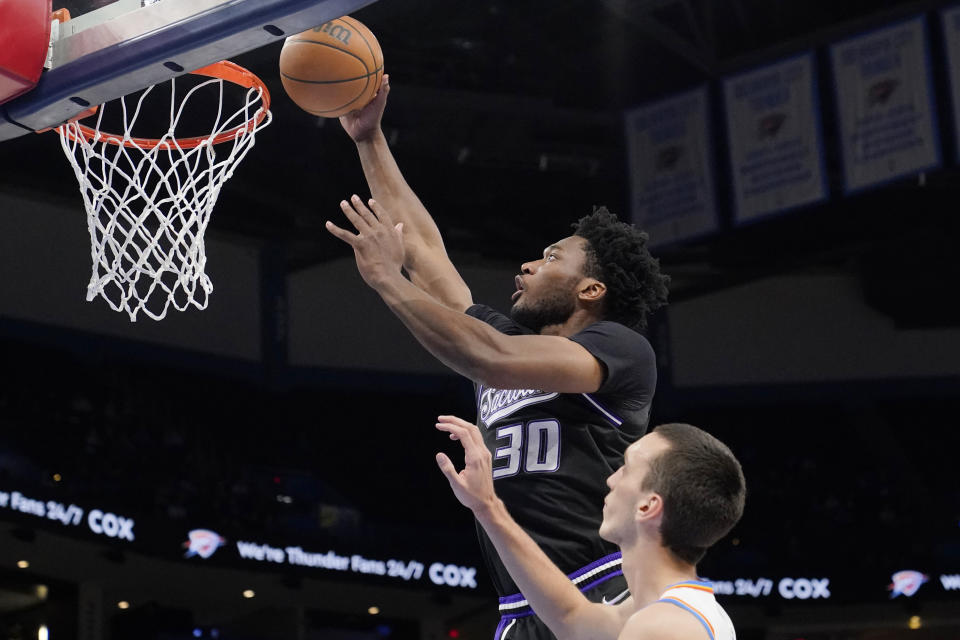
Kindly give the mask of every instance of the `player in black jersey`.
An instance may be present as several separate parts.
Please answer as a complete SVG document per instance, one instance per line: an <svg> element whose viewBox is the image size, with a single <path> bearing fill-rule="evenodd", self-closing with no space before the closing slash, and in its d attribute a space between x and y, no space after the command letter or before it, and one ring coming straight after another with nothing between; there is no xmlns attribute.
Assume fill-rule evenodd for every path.
<svg viewBox="0 0 960 640"><path fill-rule="evenodd" d="M574 234L547 246L542 257L523 264L516 281L511 318L473 302L470 291L449 259L435 223L400 173L379 125L390 87L386 77L377 98L364 109L340 118L345 129L355 142L374 199L365 204L357 195L340 205L357 233L327 222L328 231L352 246L361 275L432 355L475 382L479 425L493 457L497 490L513 515L571 580L594 601L622 599L626 589L617 548L598 537L606 477L619 465L626 447L645 433L656 382L655 356L647 340L637 331L645 326L647 314L665 303L667 280L646 248L646 235L601 208L580 220ZM479 538L501 601L502 621L497 640L553 638L532 612L481 530Z"/></svg>

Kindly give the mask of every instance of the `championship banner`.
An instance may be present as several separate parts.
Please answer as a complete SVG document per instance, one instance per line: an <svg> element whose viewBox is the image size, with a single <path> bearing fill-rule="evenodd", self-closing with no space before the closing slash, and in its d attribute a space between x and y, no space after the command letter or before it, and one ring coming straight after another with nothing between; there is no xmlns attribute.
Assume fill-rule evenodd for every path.
<svg viewBox="0 0 960 640"><path fill-rule="evenodd" d="M915 19L847 40L832 46L831 51L841 138L845 188L848 193L939 166L941 161L927 44L925 18Z"/></svg>
<svg viewBox="0 0 960 640"><path fill-rule="evenodd" d="M650 246L665 245L715 231L718 226L715 202L708 117L707 91L705 87L629 111L625 116L628 149L633 222L650 234Z"/></svg>
<svg viewBox="0 0 960 640"><path fill-rule="evenodd" d="M954 133L958 155L960 158L960 6L942 12L941 19L943 26L951 95L951 104L953 113Z"/></svg>
<svg viewBox="0 0 960 640"><path fill-rule="evenodd" d="M734 213L736 223L750 221L772 213L820 201L827 197L826 173L824 167L823 144L812 54L805 54L779 63L727 78L723 82L733 183Z"/></svg>

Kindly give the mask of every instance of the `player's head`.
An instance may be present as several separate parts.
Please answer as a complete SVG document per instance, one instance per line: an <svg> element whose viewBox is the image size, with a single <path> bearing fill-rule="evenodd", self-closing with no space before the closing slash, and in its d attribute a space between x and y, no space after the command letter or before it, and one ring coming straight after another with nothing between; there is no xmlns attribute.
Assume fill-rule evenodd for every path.
<svg viewBox="0 0 960 640"><path fill-rule="evenodd" d="M651 256L646 246L647 235L634 227L618 220L614 214L601 207L574 224L575 234L546 247L543 258L523 264L511 316L519 323L537 332L547 326L561 324L569 318L580 305L592 308L598 317L616 321L636 329L645 329L648 314L666 303L668 277L660 273L658 261Z"/></svg>
<svg viewBox="0 0 960 640"><path fill-rule="evenodd" d="M623 466L608 479L609 493L604 503L604 516L599 535L624 547L643 536L658 536L660 544L683 562L694 565L700 561L707 549L729 532L742 515L745 497L745 481L739 462L727 446L705 431L686 424L665 424L657 428L627 448Z"/></svg>
<svg viewBox="0 0 960 640"><path fill-rule="evenodd" d="M645 329L648 315L666 303L670 278L660 272L659 260L651 256L647 246L648 235L632 225L624 223L604 207L600 207L574 224L575 236L586 239L588 243L586 267L586 274L603 282L607 290L604 299L604 317L637 329Z"/></svg>

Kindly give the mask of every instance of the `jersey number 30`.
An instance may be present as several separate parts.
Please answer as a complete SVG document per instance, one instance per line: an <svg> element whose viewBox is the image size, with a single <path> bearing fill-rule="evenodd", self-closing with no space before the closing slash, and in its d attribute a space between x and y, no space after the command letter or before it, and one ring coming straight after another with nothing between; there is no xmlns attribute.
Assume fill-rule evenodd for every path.
<svg viewBox="0 0 960 640"><path fill-rule="evenodd" d="M520 470L522 462L525 473L554 472L559 468L560 444L560 423L555 420L536 420L525 423L519 423L499 428L496 432L497 441L506 439L506 445L495 449L494 460L506 459L506 464L495 469L493 473L494 479L516 475Z"/></svg>

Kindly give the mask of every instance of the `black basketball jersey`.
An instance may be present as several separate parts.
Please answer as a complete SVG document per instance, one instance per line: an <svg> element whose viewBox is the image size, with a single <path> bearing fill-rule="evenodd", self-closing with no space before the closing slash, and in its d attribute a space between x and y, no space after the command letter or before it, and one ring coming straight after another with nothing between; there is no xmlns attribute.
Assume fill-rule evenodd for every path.
<svg viewBox="0 0 960 640"><path fill-rule="evenodd" d="M586 348L604 367L606 377L596 393L561 393L538 390L498 390L475 383L478 426L493 457L493 471L496 491L515 520L524 528L559 568L569 574L618 550L599 536L607 477L623 464L624 449L646 432L656 381L655 355L648 341L638 333L619 323L601 320L569 338ZM478 526L481 548L500 596L517 593L517 588L482 528ZM531 334L527 329L486 305L473 305L466 312L509 335Z"/></svg>

